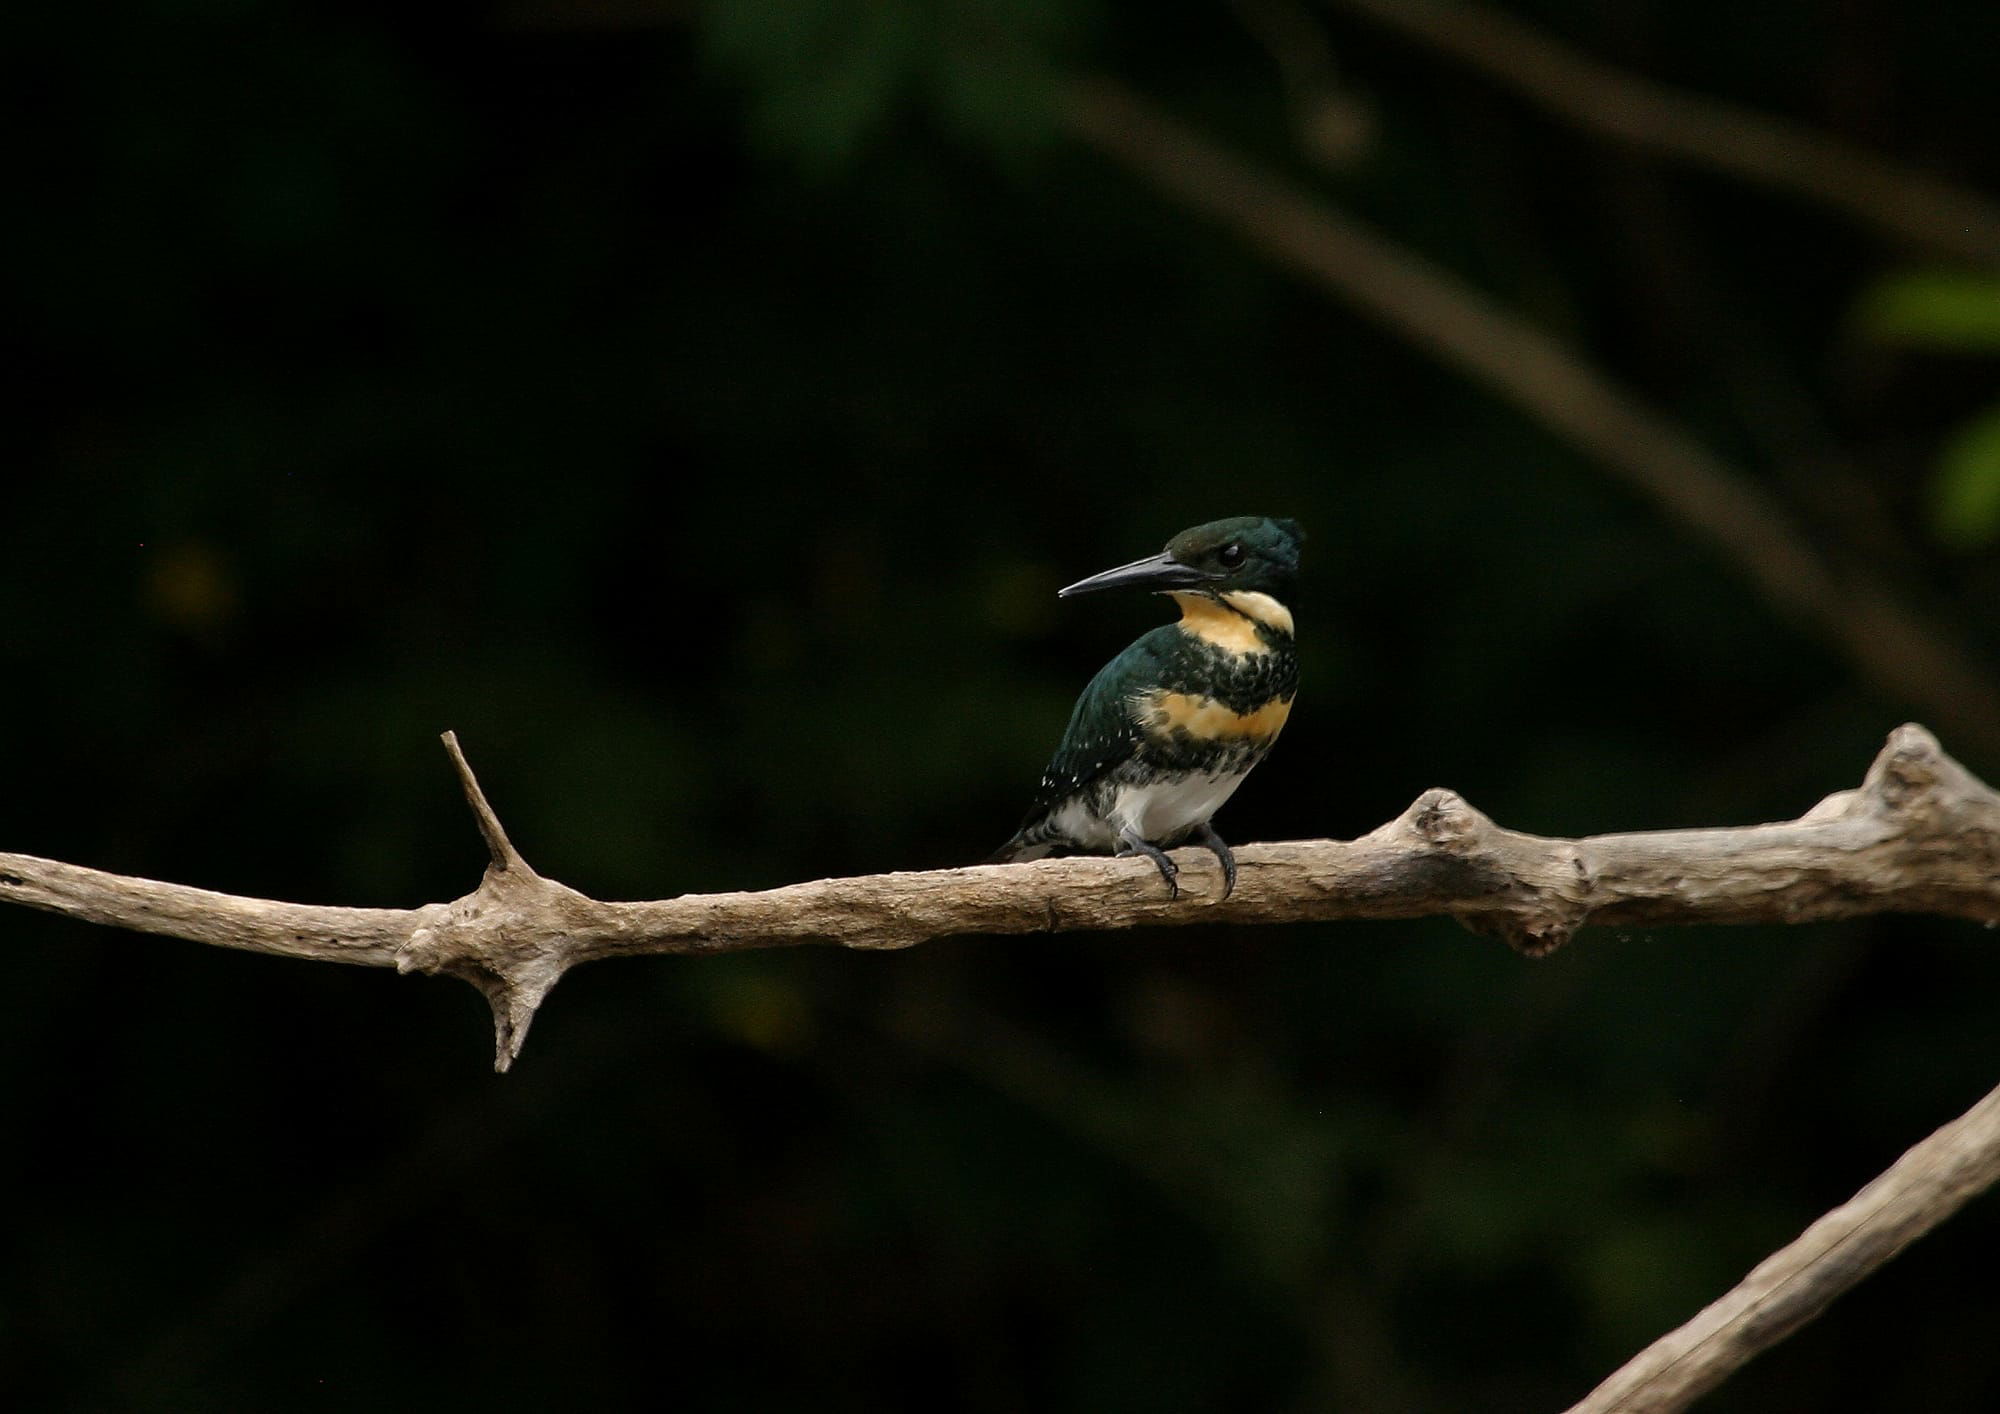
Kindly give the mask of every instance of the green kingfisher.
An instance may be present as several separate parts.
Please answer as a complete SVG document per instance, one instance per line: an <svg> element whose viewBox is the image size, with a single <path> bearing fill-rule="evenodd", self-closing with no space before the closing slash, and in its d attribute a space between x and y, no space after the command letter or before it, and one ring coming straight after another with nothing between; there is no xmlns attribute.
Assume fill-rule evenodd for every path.
<svg viewBox="0 0 2000 1414"><path fill-rule="evenodd" d="M1199 842L1218 856L1228 897L1236 884L1236 860L1209 821L1273 744L1291 709L1299 678L1290 600L1296 588L1302 532L1290 519L1239 517L1199 525L1175 536L1161 553L1084 579L1059 591L1060 598L1117 588L1144 588L1173 597L1182 617L1142 636L1102 668L1082 693L1020 830L995 854L993 863L1038 859L1058 848L1146 855L1178 898L1177 868L1164 850L1186 841Z"/></svg>

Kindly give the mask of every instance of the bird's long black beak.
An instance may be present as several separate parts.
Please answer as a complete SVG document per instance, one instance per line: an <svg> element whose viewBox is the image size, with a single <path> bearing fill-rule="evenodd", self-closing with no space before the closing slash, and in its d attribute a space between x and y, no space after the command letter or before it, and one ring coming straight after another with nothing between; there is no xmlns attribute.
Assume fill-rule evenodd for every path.
<svg viewBox="0 0 2000 1414"><path fill-rule="evenodd" d="M1210 577L1198 569L1180 562L1167 552L1162 553L1099 573L1061 589L1059 598L1117 588L1142 588L1160 591L1191 587L1204 582Z"/></svg>

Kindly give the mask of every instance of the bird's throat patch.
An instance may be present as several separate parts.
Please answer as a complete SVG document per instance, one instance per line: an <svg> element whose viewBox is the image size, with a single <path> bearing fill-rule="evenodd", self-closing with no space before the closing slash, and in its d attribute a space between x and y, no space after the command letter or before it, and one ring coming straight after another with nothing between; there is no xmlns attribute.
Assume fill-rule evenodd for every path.
<svg viewBox="0 0 2000 1414"><path fill-rule="evenodd" d="M1171 594L1183 614L1178 626L1183 631L1223 651L1238 656L1270 652L1270 646L1258 631L1260 626L1289 636L1295 628L1291 612L1275 598L1262 592L1234 591L1224 594L1221 601L1204 594L1178 593Z"/></svg>
<svg viewBox="0 0 2000 1414"><path fill-rule="evenodd" d="M1222 595L1223 602L1231 608L1268 628L1289 636L1294 635L1295 625L1292 613L1283 603L1273 596L1259 591L1229 591Z"/></svg>
<svg viewBox="0 0 2000 1414"><path fill-rule="evenodd" d="M1275 698L1248 713L1239 713L1213 698L1194 694L1157 690L1140 695L1135 704L1139 721L1149 732L1165 737L1181 731L1199 740L1218 742L1244 741L1266 743L1275 738L1289 716L1293 699L1289 696Z"/></svg>

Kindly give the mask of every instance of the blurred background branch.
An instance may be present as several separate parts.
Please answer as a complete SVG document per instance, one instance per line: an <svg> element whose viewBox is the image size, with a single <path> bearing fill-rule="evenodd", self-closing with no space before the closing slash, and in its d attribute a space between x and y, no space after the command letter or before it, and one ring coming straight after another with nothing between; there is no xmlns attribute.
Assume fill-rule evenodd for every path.
<svg viewBox="0 0 2000 1414"><path fill-rule="evenodd" d="M2000 264L2000 206L1984 195L1755 109L1641 79L1571 48L1494 6L1449 0L1330 0L1335 7L1369 18L1487 75L1571 123L1616 140L1839 208L1924 252L1991 265Z"/></svg>
<svg viewBox="0 0 2000 1414"><path fill-rule="evenodd" d="M1297 143L1304 152L1333 171L1350 170L1364 157L1376 136L1375 119L1365 100L1341 74L1323 24L1298 0L1231 0L1245 28L1268 53L1282 81Z"/></svg>

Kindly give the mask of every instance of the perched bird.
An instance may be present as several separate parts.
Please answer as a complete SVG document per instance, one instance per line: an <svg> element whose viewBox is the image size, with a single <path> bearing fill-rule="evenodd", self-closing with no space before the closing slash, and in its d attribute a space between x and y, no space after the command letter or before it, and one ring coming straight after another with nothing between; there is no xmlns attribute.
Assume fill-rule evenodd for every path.
<svg viewBox="0 0 2000 1414"><path fill-rule="evenodd" d="M1289 602L1296 588L1302 532L1293 520L1241 516L1204 524L1175 535L1162 553L1092 576L1059 591L1062 597L1117 588L1143 588L1170 595L1181 609L1181 620L1146 633L1107 664L1083 691L1021 828L993 857L993 863L1039 859L1056 848L1143 854L1153 861L1176 899L1178 870L1164 850L1191 839L1213 850L1223 868L1226 898L1236 885L1236 860L1209 820L1266 753L1288 717L1297 687L1298 667Z"/></svg>

